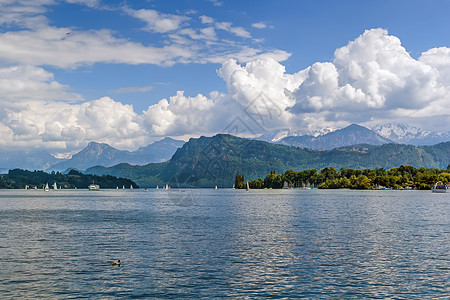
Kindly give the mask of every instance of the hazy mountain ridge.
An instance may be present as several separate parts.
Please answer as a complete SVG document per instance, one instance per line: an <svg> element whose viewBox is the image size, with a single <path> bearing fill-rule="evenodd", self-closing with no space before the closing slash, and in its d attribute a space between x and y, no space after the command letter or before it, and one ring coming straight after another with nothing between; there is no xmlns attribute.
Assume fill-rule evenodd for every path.
<svg viewBox="0 0 450 300"><path fill-rule="evenodd" d="M283 172L289 169L298 170L329 167L362 169L367 168L391 168L406 164L417 167L436 168L446 168L450 159L450 142L440 144L433 146L416 147L411 145L395 144L385 144L380 146L360 145L346 147L324 151L317 151L241 138L229 135L220 134L212 137L201 137L197 139L192 139L177 150L170 161L158 164L150 164L142 166L132 166L128 164L122 164L108 168L99 166L87 169L85 173L100 175L105 174L129 178L135 181L142 186L151 186L162 185L167 183L174 186L187 186L204 187L218 185L231 187L236 174L244 175L246 179L264 178L272 170Z"/></svg>
<svg viewBox="0 0 450 300"><path fill-rule="evenodd" d="M79 152L73 155L70 159L56 158L48 150L42 149L35 149L22 151L20 150L4 150L0 149L0 173L5 174L9 170L18 168L25 170L47 170L64 171L71 168L83 170L96 165L112 166L123 162L133 164L138 164L142 165L157 162L161 162L169 160L178 148L182 146L185 142L167 137L161 140L140 148L134 151L119 150L105 143L90 142L86 147Z"/></svg>
<svg viewBox="0 0 450 300"><path fill-rule="evenodd" d="M61 161L61 159L58 159L51 155L48 151L40 149L34 149L32 150L27 150L23 151L19 150L0 150L0 170L3 173L7 172L10 169L18 168L22 169L37 170L44 170Z"/></svg>
<svg viewBox="0 0 450 300"><path fill-rule="evenodd" d="M87 147L76 154L70 159L59 163L51 167L52 170L57 170L62 171L71 168L83 170L93 166L99 165L107 167L119 164L120 163L128 163L134 165L144 165L144 164L160 162L169 160L178 148L182 146L185 142L169 138L164 138L145 147L141 147L134 151L119 150L106 144L102 143L90 142Z"/></svg>

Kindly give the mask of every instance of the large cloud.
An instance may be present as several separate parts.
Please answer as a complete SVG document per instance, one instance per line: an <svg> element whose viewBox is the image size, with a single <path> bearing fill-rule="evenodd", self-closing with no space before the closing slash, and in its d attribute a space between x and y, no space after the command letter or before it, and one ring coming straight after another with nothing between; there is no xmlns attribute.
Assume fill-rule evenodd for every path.
<svg viewBox="0 0 450 300"><path fill-rule="evenodd" d="M13 67L0 68L0 102L4 108L9 103L14 102L19 103L25 101L25 102L35 100L45 101L58 100L82 100L81 96L73 93L69 93L69 86L61 84L55 81L52 73L41 68L30 66L11 66Z"/></svg>
<svg viewBox="0 0 450 300"><path fill-rule="evenodd" d="M248 63L244 66L240 66L236 61L231 59L224 63L218 73L223 78L227 84L228 91L231 98L239 103L242 110L248 116L263 130L275 127L286 126L290 121L292 114L285 109L295 104L291 96L292 92L299 86L304 79L304 71L294 74L286 74L285 67L276 61L270 58L262 58Z"/></svg>
<svg viewBox="0 0 450 300"><path fill-rule="evenodd" d="M449 80L442 80L441 65L429 53L428 60L437 62L429 65L425 58L417 60L410 56L397 37L389 35L385 29L373 29L367 31L346 46L336 50L334 62L325 63L316 63L306 70L308 74L305 80L294 93L296 104L289 110L301 118L317 117L326 122L335 122L339 120L362 123L396 119L413 122L426 120L413 119L423 117L440 116L441 120L448 120L449 112L448 108L442 108L442 104L449 100L448 86Z"/></svg>
<svg viewBox="0 0 450 300"><path fill-rule="evenodd" d="M341 127L354 122L365 124L396 120L426 128L448 130L450 94L450 57L448 48L438 48L427 51L418 59L411 57L396 37L390 35L382 28L367 31L344 47L336 49L334 61L316 63L305 69L293 74L287 73L284 66L275 60L267 57L257 59L242 65L233 59L227 60L218 71L218 75L225 81L228 92L224 94L213 92L209 95L186 96L182 91L167 99L163 99L138 115L131 106L122 104L107 97L82 103L70 103L80 97L69 92L67 87L54 81L52 74L38 67L13 67L0 69L0 92L4 94L2 102L0 129L3 139L3 145L14 142L18 145L38 145L56 148L71 149L84 145L91 140L105 142L120 148L133 149L146 144L153 138L164 136L192 136L226 131L238 119L256 134L273 128L288 127L313 130L328 127ZM34 96L26 99L27 89L31 89ZM27 100L14 103L14 97ZM43 101L60 99L66 102ZM39 91L44 91L43 96L39 96Z"/></svg>
<svg viewBox="0 0 450 300"><path fill-rule="evenodd" d="M147 132L141 125L140 117L134 112L132 106L117 102L108 97L104 97L100 99L79 104L71 104L63 102L53 102L45 104L37 102L30 102L19 110L8 109L4 110L0 131L4 133L1 143L2 147L10 147L12 142L20 146L25 144L29 147L40 146L56 149L72 149L84 145L89 141L96 141L105 142L122 148L135 149L137 145L141 145L148 142Z"/></svg>
<svg viewBox="0 0 450 300"><path fill-rule="evenodd" d="M177 136L182 136L191 133L195 135L199 133L204 134L213 134L223 129L223 124L228 122L236 109L235 104L226 97L217 93L212 93L211 100L205 96L200 94L194 97L186 97L181 90L176 95L169 98L169 100L163 99L156 104L151 106L143 114L143 125L151 133L158 136L164 136L168 135Z"/></svg>

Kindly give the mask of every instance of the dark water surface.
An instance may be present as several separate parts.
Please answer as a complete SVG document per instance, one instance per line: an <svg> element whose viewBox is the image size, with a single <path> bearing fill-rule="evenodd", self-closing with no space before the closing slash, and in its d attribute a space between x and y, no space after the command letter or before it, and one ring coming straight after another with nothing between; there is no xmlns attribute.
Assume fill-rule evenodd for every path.
<svg viewBox="0 0 450 300"><path fill-rule="evenodd" d="M450 194L433 194L429 191L361 191L283 190L246 191L220 190L154 190L98 191L22 191L0 190L0 298L130 298L197 298L201 297L266 298L343 298L450 299ZM116 259L123 261L120 267L110 265Z"/></svg>

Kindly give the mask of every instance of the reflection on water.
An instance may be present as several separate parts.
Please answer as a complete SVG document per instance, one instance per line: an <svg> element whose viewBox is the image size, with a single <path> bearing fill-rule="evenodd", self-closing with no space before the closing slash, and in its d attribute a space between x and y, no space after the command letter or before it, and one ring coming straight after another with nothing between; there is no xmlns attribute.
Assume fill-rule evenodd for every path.
<svg viewBox="0 0 450 300"><path fill-rule="evenodd" d="M0 281L0 298L58 298L77 297L102 298L126 296L133 297L195 298L199 297L322 298L444 298L450 294L450 239L449 194L432 194L427 191L327 191L315 190L249 191L228 190L114 191L89 192L85 191L0 191L0 255L2 262ZM122 260L122 266L112 266L111 261Z"/></svg>

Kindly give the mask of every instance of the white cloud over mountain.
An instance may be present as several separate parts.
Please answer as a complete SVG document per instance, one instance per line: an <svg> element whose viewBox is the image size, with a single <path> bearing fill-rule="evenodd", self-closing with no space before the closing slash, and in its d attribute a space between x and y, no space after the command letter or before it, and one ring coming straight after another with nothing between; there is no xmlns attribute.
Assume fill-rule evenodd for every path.
<svg viewBox="0 0 450 300"><path fill-rule="evenodd" d="M447 130L450 121L450 50L444 47L427 50L417 59L411 57L398 38L381 29L368 30L345 46L336 50L332 61L315 63L305 69L289 74L280 62L287 59L290 54L278 49L268 50L250 46L252 37L246 29L228 22L220 22L208 16L196 18L179 15L164 14L154 10L125 10L130 15L144 22L149 34L162 34L166 40L163 46L150 46L117 36L113 31L103 29L87 31L49 26L42 14L53 1L43 0L34 5L16 5L14 1L3 1L0 5L0 24L18 23L21 29L0 33L0 121L1 147L37 146L71 150L91 141L105 142L120 148L135 149L137 145L145 145L154 137L212 134L229 129L238 120L255 135L274 128L293 128L313 130L329 127L342 127L351 123L372 124L393 121L411 123L421 127ZM81 95L71 92L69 86L60 83L46 67L71 68L98 63L148 64L167 65L178 63L203 63L208 62L223 63L217 73L227 85L227 93L212 92L208 95L187 96L182 91L149 107L141 113L136 113L131 106L107 97L86 102ZM221 33L227 33L248 42L222 40ZM92 7L98 5L97 1L69 0L73 3L82 3ZM254 23L253 27L263 29L266 23Z"/></svg>
<svg viewBox="0 0 450 300"><path fill-rule="evenodd" d="M397 37L389 35L385 29L373 29L366 32L346 46L336 50L333 62L323 63L316 63L307 69L308 76L299 88L295 92L296 104L291 108L291 112L299 116L315 116L320 117L327 121L343 120L361 123L368 122L372 119L378 122L386 120L399 119L411 119L432 116L443 121L448 121L450 112L448 106L450 93L448 89L450 82L444 79L440 73L443 69L442 65L436 64L427 64L424 59L416 60L410 56Z"/></svg>

